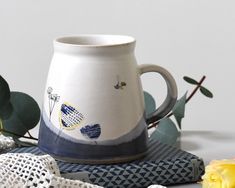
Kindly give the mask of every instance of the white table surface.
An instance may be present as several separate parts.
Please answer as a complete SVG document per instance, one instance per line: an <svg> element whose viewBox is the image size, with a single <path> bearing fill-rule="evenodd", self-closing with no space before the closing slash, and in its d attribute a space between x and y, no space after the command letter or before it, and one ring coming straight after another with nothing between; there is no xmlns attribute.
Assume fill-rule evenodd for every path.
<svg viewBox="0 0 235 188"><path fill-rule="evenodd" d="M211 160L216 159L228 159L235 158L235 149L234 151L235 143L235 131L231 132L227 131L228 132L222 131L182 131L180 142L180 148L191 153L203 158L205 165L207 165ZM170 188L201 188L200 184L194 183L196 184L188 184L173 186L167 186Z"/></svg>

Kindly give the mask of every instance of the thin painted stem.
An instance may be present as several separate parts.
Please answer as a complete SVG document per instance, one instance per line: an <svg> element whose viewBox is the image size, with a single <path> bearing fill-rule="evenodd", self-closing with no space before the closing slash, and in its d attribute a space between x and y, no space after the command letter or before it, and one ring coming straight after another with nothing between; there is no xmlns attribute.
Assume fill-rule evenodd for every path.
<svg viewBox="0 0 235 188"><path fill-rule="evenodd" d="M53 111L55 106L56 100L53 100L52 108L51 112L54 112ZM52 114L53 113L51 113L51 114Z"/></svg>
<svg viewBox="0 0 235 188"><path fill-rule="evenodd" d="M206 78L206 76L203 76L200 80L197 85L186 100L186 103L188 103L198 90L199 88L200 90L200 87ZM155 127L159 124L160 120L157 121L148 126L148 129L154 128ZM169 117L173 115L172 111L171 113L170 113L164 117Z"/></svg>
<svg viewBox="0 0 235 188"><path fill-rule="evenodd" d="M48 97L49 101L49 122L51 119L51 112L52 114L51 105L51 95L50 93Z"/></svg>
<svg viewBox="0 0 235 188"><path fill-rule="evenodd" d="M56 143L59 136L61 135L63 128L61 127L56 137L55 142Z"/></svg>

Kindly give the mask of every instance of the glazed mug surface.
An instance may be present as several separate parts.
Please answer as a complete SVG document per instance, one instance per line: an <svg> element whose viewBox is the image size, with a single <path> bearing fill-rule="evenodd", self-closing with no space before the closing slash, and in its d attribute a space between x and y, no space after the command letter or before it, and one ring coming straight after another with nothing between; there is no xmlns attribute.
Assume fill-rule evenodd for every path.
<svg viewBox="0 0 235 188"><path fill-rule="evenodd" d="M41 150L52 155L61 160L84 163L109 163L124 162L136 159L144 155L147 150L147 125L163 117L171 110L175 103L177 98L177 87L174 79L168 71L161 67L156 65L148 64L137 65L134 53L135 43L135 39L129 36L111 35L81 35L57 38L54 42L54 54L51 63L46 84L39 135L39 146ZM145 113L145 107L143 94L143 90L141 85L140 76L147 72L157 72L164 78L167 84L167 97L161 106L154 112L147 116Z"/></svg>

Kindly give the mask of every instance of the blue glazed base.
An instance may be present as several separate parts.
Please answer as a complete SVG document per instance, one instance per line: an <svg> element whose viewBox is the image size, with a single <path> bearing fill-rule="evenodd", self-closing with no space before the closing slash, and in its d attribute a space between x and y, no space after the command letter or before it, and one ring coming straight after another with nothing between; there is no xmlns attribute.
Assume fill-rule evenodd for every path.
<svg viewBox="0 0 235 188"><path fill-rule="evenodd" d="M139 136L132 140L127 142L115 145L93 145L81 143L76 143L59 136L50 129L45 123L44 119L42 117L41 121L39 135L39 141L38 145L41 150L47 153L52 155L56 158L60 160L65 161L92 164L99 164L103 163L104 164L111 163L124 162L134 160L144 156L147 150L147 141L148 137L146 129L144 129Z"/></svg>

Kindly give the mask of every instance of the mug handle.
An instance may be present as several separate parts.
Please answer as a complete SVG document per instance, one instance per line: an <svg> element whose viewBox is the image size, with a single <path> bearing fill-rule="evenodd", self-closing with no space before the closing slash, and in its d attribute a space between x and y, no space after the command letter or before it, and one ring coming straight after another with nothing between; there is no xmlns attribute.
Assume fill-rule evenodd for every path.
<svg viewBox="0 0 235 188"><path fill-rule="evenodd" d="M147 114L146 120L147 124L153 123L154 122L162 118L166 115L167 115L169 111L173 108L177 100L178 93L177 90L177 86L175 81L173 77L167 70L162 67L156 65L150 64L141 64L143 65L138 65L139 73L141 75L148 72L156 72L160 74L164 79L166 81L167 87L167 96L164 101L155 111L148 115Z"/></svg>

